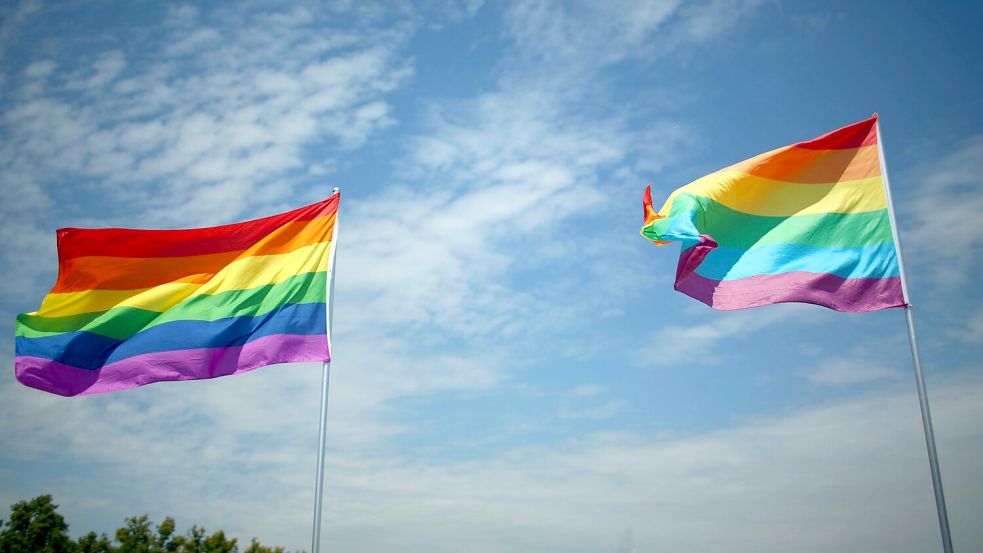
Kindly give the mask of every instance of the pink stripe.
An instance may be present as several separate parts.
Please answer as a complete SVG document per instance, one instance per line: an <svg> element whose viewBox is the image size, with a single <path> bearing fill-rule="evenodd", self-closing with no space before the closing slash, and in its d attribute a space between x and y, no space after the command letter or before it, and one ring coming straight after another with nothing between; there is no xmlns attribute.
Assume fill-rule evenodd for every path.
<svg viewBox="0 0 983 553"><path fill-rule="evenodd" d="M801 272L790 272L776 275L759 275L741 279L720 281L706 278L694 272L676 283L674 288L718 310L735 310L785 302L799 302L815 304L843 312L858 313L905 306L899 277L877 278L844 278L836 275Z"/></svg>
<svg viewBox="0 0 983 553"><path fill-rule="evenodd" d="M326 335L288 335L284 334L263 337L237 347L191 349L150 353L132 357L106 365L97 370L86 370L43 358L20 356L15 358L15 373L18 380L28 386L63 396L87 395L128 389L160 381L170 381L207 379L246 372L264 366L281 363L330 361Z"/></svg>

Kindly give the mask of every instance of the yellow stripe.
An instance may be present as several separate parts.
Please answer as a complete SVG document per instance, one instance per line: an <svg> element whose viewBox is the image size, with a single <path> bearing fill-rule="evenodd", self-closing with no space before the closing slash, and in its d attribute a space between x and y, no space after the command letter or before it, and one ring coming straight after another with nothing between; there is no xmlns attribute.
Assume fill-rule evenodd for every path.
<svg viewBox="0 0 983 553"><path fill-rule="evenodd" d="M81 292L47 294L38 311L30 314L54 317L101 311L116 307L132 307L161 312L194 295L209 295L229 291L279 283L295 275L328 270L330 241L299 248L287 253L271 255L246 257L235 261L224 267L205 283L182 283L174 282L137 290L92 290Z"/></svg>
<svg viewBox="0 0 983 553"><path fill-rule="evenodd" d="M879 210L887 207L883 183L880 176L871 178L824 184L802 184L768 179L733 171L723 170L703 177L674 191L659 212L663 217L668 215L675 197L680 194L687 194L709 198L730 208L747 214L782 217L796 215L830 213L859 213Z"/></svg>

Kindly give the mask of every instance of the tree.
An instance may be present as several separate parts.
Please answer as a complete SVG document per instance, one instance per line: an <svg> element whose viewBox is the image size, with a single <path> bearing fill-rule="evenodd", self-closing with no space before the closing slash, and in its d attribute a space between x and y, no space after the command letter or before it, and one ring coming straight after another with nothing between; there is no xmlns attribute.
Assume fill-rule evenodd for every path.
<svg viewBox="0 0 983 553"><path fill-rule="evenodd" d="M285 549L281 547L275 547L273 548L264 546L259 543L255 537L252 538L249 547L242 553L286 553Z"/></svg>
<svg viewBox="0 0 983 553"><path fill-rule="evenodd" d="M187 533L187 535L180 537L175 540L179 545L178 553L238 553L237 539L227 539L223 531L218 531L206 537L206 529L194 525Z"/></svg>
<svg viewBox="0 0 983 553"><path fill-rule="evenodd" d="M176 534L175 519L167 517L155 527L147 515L124 518L124 527L116 529L114 542L105 535L90 531L75 542L68 537L68 525L58 511L50 495L43 495L28 501L22 501L11 506L11 515L7 521L0 519L0 553L239 553L237 538L228 538L221 529L209 535L205 528L193 525L184 536ZM253 538L244 553L287 553L283 547L265 547Z"/></svg>
<svg viewBox="0 0 983 553"><path fill-rule="evenodd" d="M105 533L98 535L91 530L89 533L78 539L75 550L76 553L116 553L117 551L109 540Z"/></svg>
<svg viewBox="0 0 983 553"><path fill-rule="evenodd" d="M121 553L171 553L182 552L183 537L174 535L176 526L174 519L167 516L162 523L156 527L156 532L151 530L151 522L146 514L138 517L129 517L125 519L125 526L116 530L116 540L120 544L116 552Z"/></svg>
<svg viewBox="0 0 983 553"><path fill-rule="evenodd" d="M219 530L204 540L201 553L238 553L237 539L227 539L223 531Z"/></svg>
<svg viewBox="0 0 983 553"><path fill-rule="evenodd" d="M164 553L178 552L179 544L174 535L176 526L174 518L166 517L162 523L157 528L157 538L156 543L157 551Z"/></svg>
<svg viewBox="0 0 983 553"><path fill-rule="evenodd" d="M153 546L155 541L150 526L151 524L147 515L142 515L138 517L127 517L124 522L125 526L116 530L116 540L119 544L118 553L154 553Z"/></svg>
<svg viewBox="0 0 983 553"><path fill-rule="evenodd" d="M62 516L58 513L50 495L42 495L31 500L18 502L12 505L9 520L0 527L0 553L71 553L75 545L68 535L68 525Z"/></svg>

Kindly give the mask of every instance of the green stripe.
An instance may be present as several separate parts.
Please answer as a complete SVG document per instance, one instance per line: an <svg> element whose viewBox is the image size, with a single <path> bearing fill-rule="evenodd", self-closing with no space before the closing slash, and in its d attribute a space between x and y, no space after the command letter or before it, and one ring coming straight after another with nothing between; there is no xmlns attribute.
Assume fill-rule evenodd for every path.
<svg viewBox="0 0 983 553"><path fill-rule="evenodd" d="M229 317L262 315L286 304L321 303L326 302L326 272L312 272L293 276L283 282L248 289L228 291L212 295L195 295L161 313L133 307L120 307L98 312L58 317L50 317L22 314L17 317L16 335L31 338L43 337L69 332L84 331L120 340L126 339L143 330L167 322L179 320L191 320L212 321Z"/></svg>
<svg viewBox="0 0 983 553"><path fill-rule="evenodd" d="M722 246L747 249L757 246L784 244L797 244L821 247L850 247L869 246L894 242L888 213L886 209L861 213L834 213L795 215L786 217L772 217L749 214L734 210L708 198L681 193L675 199L668 217L656 221L642 230L643 235L652 240L675 239L674 235L687 226L688 219L693 219L699 234L709 235Z"/></svg>

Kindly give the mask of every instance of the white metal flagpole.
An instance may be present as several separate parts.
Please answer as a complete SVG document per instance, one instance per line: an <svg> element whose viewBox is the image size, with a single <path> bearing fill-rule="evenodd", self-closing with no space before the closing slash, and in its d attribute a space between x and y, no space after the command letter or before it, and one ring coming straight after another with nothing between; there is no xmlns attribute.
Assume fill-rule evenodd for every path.
<svg viewBox="0 0 983 553"><path fill-rule="evenodd" d="M927 392L921 363L907 283L900 238L895 217L879 121L875 125L876 129L880 168L884 183L889 216L896 245L906 320L924 431L943 546L944 553L953 553L953 549L941 477Z"/></svg>
<svg viewBox="0 0 983 553"><path fill-rule="evenodd" d="M323 363L322 384L316 477L314 520L312 540L312 553L320 553L320 544L325 451L326 445L326 425L330 370L330 360ZM329 355L333 356L334 352L332 341L333 304L336 247L339 238L340 198L336 213L329 253L329 261L326 296L327 338ZM332 195L340 194L340 189L335 187Z"/></svg>

